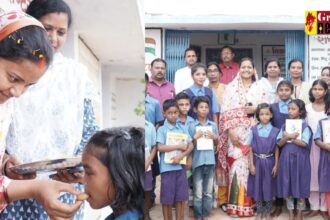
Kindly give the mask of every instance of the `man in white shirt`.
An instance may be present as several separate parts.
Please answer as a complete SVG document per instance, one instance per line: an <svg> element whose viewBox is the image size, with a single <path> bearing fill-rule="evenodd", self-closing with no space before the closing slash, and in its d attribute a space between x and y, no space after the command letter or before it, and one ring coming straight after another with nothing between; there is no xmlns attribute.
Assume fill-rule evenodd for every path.
<svg viewBox="0 0 330 220"><path fill-rule="evenodd" d="M197 62L197 58L196 51L192 48L187 48L185 51L184 55L185 61L187 65L186 67L179 69L176 71L174 81L174 85L176 93L177 94L184 90L185 89L189 88L193 83L193 80L191 76L191 66Z"/></svg>

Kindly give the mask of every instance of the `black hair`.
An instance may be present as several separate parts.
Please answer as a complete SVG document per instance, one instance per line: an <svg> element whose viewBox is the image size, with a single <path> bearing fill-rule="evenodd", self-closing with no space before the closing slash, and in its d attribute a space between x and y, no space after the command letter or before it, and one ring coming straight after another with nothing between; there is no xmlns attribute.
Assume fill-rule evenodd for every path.
<svg viewBox="0 0 330 220"><path fill-rule="evenodd" d="M0 57L7 60L16 61L28 60L32 62L37 64L41 61L38 55L42 55L46 62L47 67L49 65L52 59L53 55L53 50L48 38L46 31L40 27L31 25L32 26L27 26L20 29L10 34L11 38L7 37L0 41ZM16 39L22 39L22 43L18 44ZM37 53L33 54L33 52L34 51Z"/></svg>
<svg viewBox="0 0 330 220"><path fill-rule="evenodd" d="M197 55L196 50L194 48L190 47L186 49L185 50L184 55L184 59L186 57L186 53L189 51L193 51L197 57Z"/></svg>
<svg viewBox="0 0 330 220"><path fill-rule="evenodd" d="M182 92L178 93L175 97L176 101L183 99L189 100L190 102L190 98L188 94L184 92Z"/></svg>
<svg viewBox="0 0 330 220"><path fill-rule="evenodd" d="M282 80L282 82L281 80L277 86L276 91L277 93L279 89L279 88L284 85L285 85L291 89L291 95L293 93L294 87L291 81L287 80Z"/></svg>
<svg viewBox="0 0 330 220"><path fill-rule="evenodd" d="M327 97L325 101L325 114L329 115L330 113L329 108L330 110L330 95L328 90L327 92Z"/></svg>
<svg viewBox="0 0 330 220"><path fill-rule="evenodd" d="M26 13L30 15L39 20L42 17L48 14L53 13L63 13L67 15L68 17L68 26L69 28L72 22L72 14L69 6L62 0L33 0L29 5L26 11Z"/></svg>
<svg viewBox="0 0 330 220"><path fill-rule="evenodd" d="M207 65L207 70L210 66L215 65L217 69L218 70L220 75L224 75L223 74L219 66L219 64L213 61L211 63L210 61Z"/></svg>
<svg viewBox="0 0 330 220"><path fill-rule="evenodd" d="M315 80L312 85L312 86L309 91L309 99L311 103L312 101L312 104L315 100L315 98L312 93L313 87L316 85L320 85L326 92L325 97L324 95L324 100L326 100L327 93L328 89L328 85L327 84L324 80L318 79L319 80Z"/></svg>
<svg viewBox="0 0 330 220"><path fill-rule="evenodd" d="M294 59L290 60L290 62L288 64L288 70L289 70L292 64L292 63L299 62L301 63L302 67L303 70L304 66L304 65L302 60L298 59Z"/></svg>
<svg viewBox="0 0 330 220"><path fill-rule="evenodd" d="M220 50L220 52L221 54L224 49L228 49L232 52L230 53L234 53L234 52L233 48L227 45L225 46L223 46Z"/></svg>
<svg viewBox="0 0 330 220"><path fill-rule="evenodd" d="M325 70L328 69L330 73L330 66L326 66L322 68L321 73Z"/></svg>
<svg viewBox="0 0 330 220"><path fill-rule="evenodd" d="M252 59L248 57L245 57L241 59L239 63L239 67L241 67L242 63L246 61L249 61L252 65L253 68L255 68L255 67L254 63ZM254 73L252 76L252 81L255 82L256 81L256 77Z"/></svg>
<svg viewBox="0 0 330 220"><path fill-rule="evenodd" d="M192 65L191 70L191 75L193 76L196 71L200 68L202 68L205 72L206 73L207 73L207 69L205 65L202 63L196 63Z"/></svg>
<svg viewBox="0 0 330 220"><path fill-rule="evenodd" d="M290 101L289 104L289 105L293 103L294 104L299 108L300 116L301 119L305 119L307 115L307 111L306 110L304 101L300 99L294 99Z"/></svg>
<svg viewBox="0 0 330 220"><path fill-rule="evenodd" d="M118 209L125 207L130 210L137 209L142 215L143 211L144 197L144 190L143 186L144 182L144 144L145 140L144 135L144 129L132 127L114 127L116 128L107 129L96 132L89 140L86 149L92 150L94 156L100 160L104 166L106 166L116 189L115 197L114 201L110 204L113 209Z"/></svg>
<svg viewBox="0 0 330 220"><path fill-rule="evenodd" d="M265 74L264 77L267 78L268 78L267 69L268 65L273 62L275 62L280 69L280 64L278 60L279 59L274 58L270 58L265 64L264 69Z"/></svg>
<svg viewBox="0 0 330 220"><path fill-rule="evenodd" d="M149 82L149 77L147 73L145 73L145 81L146 83Z"/></svg>
<svg viewBox="0 0 330 220"><path fill-rule="evenodd" d="M239 67L241 67L242 63L246 61L250 61L252 65L253 69L255 67L254 64L253 60L252 59L248 57L245 57L241 59L239 63Z"/></svg>
<svg viewBox="0 0 330 220"><path fill-rule="evenodd" d="M163 106L163 112L166 112L170 107L174 107L178 108L178 105L176 99L168 99L164 101Z"/></svg>
<svg viewBox="0 0 330 220"><path fill-rule="evenodd" d="M193 104L194 108L195 108L197 109L199 104L202 103L207 103L208 107L209 105L209 99L205 96L200 96L196 97L196 98Z"/></svg>
<svg viewBox="0 0 330 220"><path fill-rule="evenodd" d="M158 58L154 59L151 63L151 66L152 68L155 62L160 62L164 63L166 69L167 64L165 60L160 58Z"/></svg>
<svg viewBox="0 0 330 220"><path fill-rule="evenodd" d="M262 103L258 105L256 111L256 117L259 122L260 120L259 115L261 110L264 109L269 109L269 110L273 115L273 112L271 106L267 103Z"/></svg>

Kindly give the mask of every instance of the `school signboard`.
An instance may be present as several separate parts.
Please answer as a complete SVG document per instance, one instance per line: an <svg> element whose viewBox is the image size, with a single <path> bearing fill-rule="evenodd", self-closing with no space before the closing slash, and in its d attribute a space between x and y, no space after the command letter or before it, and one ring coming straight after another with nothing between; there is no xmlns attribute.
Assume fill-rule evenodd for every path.
<svg viewBox="0 0 330 220"><path fill-rule="evenodd" d="M309 51L308 55L309 65L309 81L312 82L320 77L322 68L326 66L330 66L330 35L309 35Z"/></svg>

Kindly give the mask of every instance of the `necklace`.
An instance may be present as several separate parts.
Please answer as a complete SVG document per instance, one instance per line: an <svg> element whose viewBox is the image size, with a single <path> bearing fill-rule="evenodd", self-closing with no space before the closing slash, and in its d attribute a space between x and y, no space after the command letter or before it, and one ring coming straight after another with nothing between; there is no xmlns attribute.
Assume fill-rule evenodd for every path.
<svg viewBox="0 0 330 220"><path fill-rule="evenodd" d="M252 83L248 86L246 87L243 82L241 78L239 81L238 79L238 88L239 98L239 102L242 107L245 106L246 103L248 103L248 98L246 96L250 89L252 85Z"/></svg>

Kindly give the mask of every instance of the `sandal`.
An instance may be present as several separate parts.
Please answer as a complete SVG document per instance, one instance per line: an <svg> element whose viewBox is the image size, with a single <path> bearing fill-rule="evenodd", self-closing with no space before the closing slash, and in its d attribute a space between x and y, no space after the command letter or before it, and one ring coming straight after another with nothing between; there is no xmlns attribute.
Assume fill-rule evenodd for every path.
<svg viewBox="0 0 330 220"><path fill-rule="evenodd" d="M227 204L224 204L220 205L220 207L222 210L222 211L226 213L227 211Z"/></svg>

